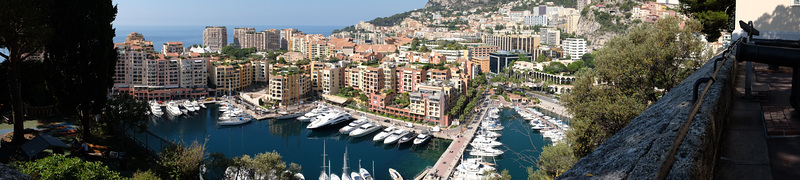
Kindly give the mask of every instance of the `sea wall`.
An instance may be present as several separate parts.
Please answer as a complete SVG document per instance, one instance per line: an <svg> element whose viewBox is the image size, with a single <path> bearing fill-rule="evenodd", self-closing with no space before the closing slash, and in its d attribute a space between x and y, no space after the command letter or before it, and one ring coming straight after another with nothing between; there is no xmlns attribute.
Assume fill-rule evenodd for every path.
<svg viewBox="0 0 800 180"><path fill-rule="evenodd" d="M714 73L714 61L723 57L719 54L707 63L636 118L631 123L598 147L590 154L578 161L572 169L559 176L558 179L653 179L657 174L674 141L695 105L692 100L694 84L699 78L710 77ZM698 100L702 105L691 124L688 132L675 155L675 160L667 179L712 179L720 133L730 108L737 62L732 57L723 63L718 62L721 67L715 81L702 101ZM703 83L698 88L698 98L707 84Z"/></svg>

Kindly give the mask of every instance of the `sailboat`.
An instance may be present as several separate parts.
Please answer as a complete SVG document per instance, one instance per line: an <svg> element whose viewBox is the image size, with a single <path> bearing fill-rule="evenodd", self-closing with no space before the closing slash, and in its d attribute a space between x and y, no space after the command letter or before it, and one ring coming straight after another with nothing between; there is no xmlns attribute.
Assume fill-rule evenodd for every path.
<svg viewBox="0 0 800 180"><path fill-rule="evenodd" d="M361 161L359 158L359 174L362 180L373 180L373 179L370 173L366 169L362 168L360 163Z"/></svg>
<svg viewBox="0 0 800 180"><path fill-rule="evenodd" d="M322 153L323 159L322 170L320 176L319 175L319 180L329 180L329 176L328 175L325 171L325 164L326 160L325 159L327 155L325 152L326 147L326 143L324 140L323 149L323 155Z"/></svg>
<svg viewBox="0 0 800 180"><path fill-rule="evenodd" d="M343 159L343 174L342 172L341 180L351 180L350 176L348 174L347 160L347 156L348 150L347 152L347 147L346 147Z"/></svg>

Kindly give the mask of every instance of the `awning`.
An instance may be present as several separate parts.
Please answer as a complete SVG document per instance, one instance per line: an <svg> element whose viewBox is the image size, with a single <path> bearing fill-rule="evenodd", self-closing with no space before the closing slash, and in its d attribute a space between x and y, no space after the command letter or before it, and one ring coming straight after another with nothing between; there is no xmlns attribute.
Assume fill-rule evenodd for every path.
<svg viewBox="0 0 800 180"><path fill-rule="evenodd" d="M328 101L330 101L338 104L342 104L346 103L349 99L350 98L338 97L340 96L329 95L323 94L323 98Z"/></svg>

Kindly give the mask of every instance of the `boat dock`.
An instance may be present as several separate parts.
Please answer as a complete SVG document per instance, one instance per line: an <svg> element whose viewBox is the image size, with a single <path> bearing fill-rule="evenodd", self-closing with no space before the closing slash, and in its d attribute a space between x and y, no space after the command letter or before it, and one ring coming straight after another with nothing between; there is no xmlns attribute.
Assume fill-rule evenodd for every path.
<svg viewBox="0 0 800 180"><path fill-rule="evenodd" d="M441 132L430 132L431 127L426 125L418 124L414 123L413 128L405 127L408 122L397 119L381 116L366 112L361 111L346 107L342 107L330 104L326 104L328 107L341 110L350 113L352 117L357 119L364 115L373 122L384 127L390 127L392 126L408 130L418 134L424 131L429 131L433 136L434 137L444 139L455 140L458 135L459 130L445 130L443 127Z"/></svg>
<svg viewBox="0 0 800 180"><path fill-rule="evenodd" d="M489 111L484 109L480 114L479 119L474 123L468 125L465 131L455 139L453 141L445 152L440 157L437 161L435 165L430 169L426 170L428 172L423 175L421 179L432 180L445 179L449 179L452 175L454 173L455 169L465 154L466 150L476 133L481 123L486 116Z"/></svg>

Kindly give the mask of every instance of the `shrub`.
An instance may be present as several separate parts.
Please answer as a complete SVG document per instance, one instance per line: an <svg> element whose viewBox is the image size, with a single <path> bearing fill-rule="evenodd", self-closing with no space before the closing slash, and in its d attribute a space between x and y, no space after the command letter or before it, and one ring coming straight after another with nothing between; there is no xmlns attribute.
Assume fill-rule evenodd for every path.
<svg viewBox="0 0 800 180"><path fill-rule="evenodd" d="M30 162L23 162L18 164L14 164L15 168L21 172L29 175L34 179L38 179L47 180L51 179L55 180L70 179L122 179L118 172L109 170L108 167L99 162L92 162L84 161L76 157L67 158L66 156L56 154L45 158Z"/></svg>

